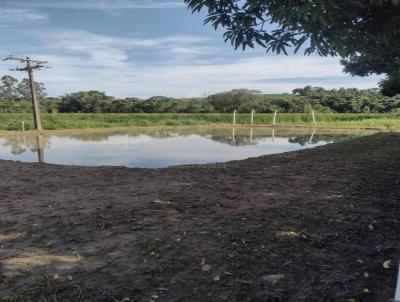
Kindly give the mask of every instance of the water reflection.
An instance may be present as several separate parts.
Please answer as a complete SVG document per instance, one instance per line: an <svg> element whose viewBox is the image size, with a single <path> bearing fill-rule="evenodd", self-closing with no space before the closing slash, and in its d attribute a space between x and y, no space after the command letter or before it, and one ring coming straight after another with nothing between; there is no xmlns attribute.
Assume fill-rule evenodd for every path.
<svg viewBox="0 0 400 302"><path fill-rule="evenodd" d="M0 158L30 162L45 162L59 164L90 165L122 165L132 167L148 167L155 168L181 164L193 164L222 162L263 155L297 150L339 141L370 133L342 133L311 129L307 131L302 131L290 129L260 128L164 128L154 130L149 129L141 130L86 132L64 134L47 136L40 135L36 136L23 135L4 137L0 137Z"/></svg>
<svg viewBox="0 0 400 302"><path fill-rule="evenodd" d="M275 143L275 127L272 127L272 143Z"/></svg>
<svg viewBox="0 0 400 302"><path fill-rule="evenodd" d="M21 136L16 136L6 137L2 139L0 138L3 142L2 143L3 148L8 147L11 154L16 155L20 155L28 151L28 150L33 153L37 153L37 162L44 162L44 149L50 146L50 137L45 137L41 135L33 136L19 135Z"/></svg>
<svg viewBox="0 0 400 302"><path fill-rule="evenodd" d="M316 132L316 128L314 128L309 140L309 144L312 144L313 138Z"/></svg>
<svg viewBox="0 0 400 302"><path fill-rule="evenodd" d="M44 145L43 143L44 139L42 135L37 135L39 136L36 136L37 147L38 161L40 163L44 163Z"/></svg>

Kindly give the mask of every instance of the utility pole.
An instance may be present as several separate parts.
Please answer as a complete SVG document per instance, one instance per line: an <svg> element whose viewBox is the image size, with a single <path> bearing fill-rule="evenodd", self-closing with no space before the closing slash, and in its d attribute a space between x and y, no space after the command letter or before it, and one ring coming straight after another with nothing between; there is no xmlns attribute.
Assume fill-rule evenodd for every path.
<svg viewBox="0 0 400 302"><path fill-rule="evenodd" d="M35 128L38 130L42 130L40 114L39 101L36 94L35 84L33 76L33 70L40 69L46 66L43 65L49 63L46 61L33 60L29 57L22 58L20 57L10 56L4 59L4 61L11 60L19 61L22 63L26 63L26 67L13 69L12 70L28 72L32 103L34 122Z"/></svg>

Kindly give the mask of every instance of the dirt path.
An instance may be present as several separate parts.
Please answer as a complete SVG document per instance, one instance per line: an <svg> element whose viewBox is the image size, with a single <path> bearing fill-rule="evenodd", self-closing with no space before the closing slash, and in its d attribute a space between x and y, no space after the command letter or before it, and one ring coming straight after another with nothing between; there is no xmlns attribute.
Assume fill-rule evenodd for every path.
<svg viewBox="0 0 400 302"><path fill-rule="evenodd" d="M0 297L5 301L283 301L385 301L393 298L400 244L400 134L380 134L312 149L215 165L185 166L154 170L107 167L72 167L0 161Z"/></svg>

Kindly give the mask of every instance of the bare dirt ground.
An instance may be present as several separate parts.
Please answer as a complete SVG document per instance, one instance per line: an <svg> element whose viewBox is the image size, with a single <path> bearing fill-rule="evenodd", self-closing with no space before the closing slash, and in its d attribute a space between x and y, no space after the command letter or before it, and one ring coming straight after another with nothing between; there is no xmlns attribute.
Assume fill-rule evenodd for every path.
<svg viewBox="0 0 400 302"><path fill-rule="evenodd" d="M112 167L77 167L0 161L0 301L241 301L387 301L394 296L398 258L400 251L400 134L378 134L317 148L214 165L184 166L153 170Z"/></svg>

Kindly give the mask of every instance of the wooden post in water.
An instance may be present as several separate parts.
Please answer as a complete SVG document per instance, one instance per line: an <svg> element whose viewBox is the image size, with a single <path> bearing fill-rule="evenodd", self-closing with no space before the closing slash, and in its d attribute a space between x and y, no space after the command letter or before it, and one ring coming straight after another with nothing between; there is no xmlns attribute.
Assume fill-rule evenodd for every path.
<svg viewBox="0 0 400 302"><path fill-rule="evenodd" d="M234 110L233 115L233 123L235 126L236 122L236 114L237 110Z"/></svg>
<svg viewBox="0 0 400 302"><path fill-rule="evenodd" d="M312 115L312 119L314 126L317 126L316 117L315 116L315 112L313 109L311 113Z"/></svg>
<svg viewBox="0 0 400 302"><path fill-rule="evenodd" d="M273 115L273 120L272 125L275 126L276 124L277 111L278 112L276 109Z"/></svg>
<svg viewBox="0 0 400 302"><path fill-rule="evenodd" d="M253 128L250 128L250 142L252 145L253 141Z"/></svg>
<svg viewBox="0 0 400 302"><path fill-rule="evenodd" d="M40 163L44 163L44 150L43 137L41 135L37 135L36 138L37 148L38 158L38 162Z"/></svg>
<svg viewBox="0 0 400 302"><path fill-rule="evenodd" d="M251 123L253 126L254 120L254 114L255 110L253 109L251 112Z"/></svg>
<svg viewBox="0 0 400 302"><path fill-rule="evenodd" d="M232 141L235 142L235 128L233 128L232 131Z"/></svg>

